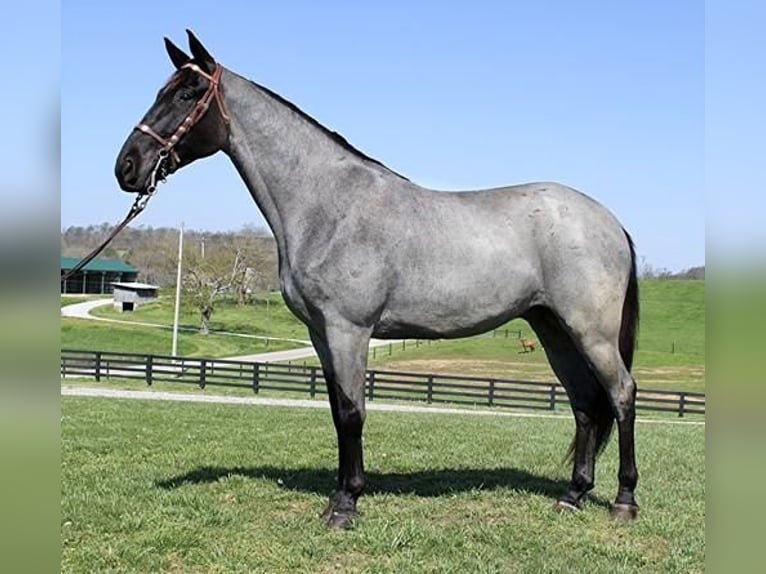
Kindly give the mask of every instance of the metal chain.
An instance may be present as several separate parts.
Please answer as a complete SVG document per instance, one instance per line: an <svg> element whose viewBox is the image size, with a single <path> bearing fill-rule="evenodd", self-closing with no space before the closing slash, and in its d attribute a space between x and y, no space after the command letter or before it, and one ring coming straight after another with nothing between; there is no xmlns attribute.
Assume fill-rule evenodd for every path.
<svg viewBox="0 0 766 574"><path fill-rule="evenodd" d="M106 248L109 243L113 240L115 236L145 209L149 201L156 193L159 183L165 183L167 174L165 165L168 155L168 151L163 149L159 152L157 161L150 175L150 182L146 189L146 191L138 194L128 213L121 223L117 225L107 238L95 249L83 258L71 269L61 277L61 283L65 282L68 278L81 270Z"/></svg>

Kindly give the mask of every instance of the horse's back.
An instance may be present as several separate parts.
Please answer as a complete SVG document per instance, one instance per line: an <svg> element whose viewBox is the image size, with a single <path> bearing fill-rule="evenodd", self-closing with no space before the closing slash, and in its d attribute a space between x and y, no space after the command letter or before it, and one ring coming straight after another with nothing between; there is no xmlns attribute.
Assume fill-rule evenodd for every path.
<svg viewBox="0 0 766 574"><path fill-rule="evenodd" d="M386 266L395 275L380 322L378 334L394 333L401 337L408 329L422 336L432 332L435 336L460 336L484 331L522 314L532 306L568 307L579 304L577 297L591 291L600 302L603 281L616 283L614 292L623 292L629 268L629 250L621 227L612 214L594 200L574 190L555 183L533 183L497 189L451 193L414 190L390 216L379 221L392 226L391 238L397 249L387 253Z"/></svg>

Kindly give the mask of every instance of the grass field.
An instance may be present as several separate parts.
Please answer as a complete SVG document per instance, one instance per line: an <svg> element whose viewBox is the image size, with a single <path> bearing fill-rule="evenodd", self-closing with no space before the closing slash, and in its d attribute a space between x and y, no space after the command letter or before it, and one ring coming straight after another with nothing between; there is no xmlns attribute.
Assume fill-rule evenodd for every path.
<svg viewBox="0 0 766 574"><path fill-rule="evenodd" d="M304 344L279 339L284 338L309 339L304 326L294 318L278 296L272 296L274 303L269 306L273 321L259 322L260 313L266 316L266 306L264 302L242 308L230 301L221 301L211 323L211 329L261 337L275 337L267 339L237 336L213 332L208 335L200 335L196 330L198 326L198 314L190 307L183 307L179 317L179 330L178 353L182 356L199 356L215 358L254 354L299 347ZM61 319L61 348L164 354L170 354L172 341L173 299L166 295L156 302L143 306L131 313L122 313L109 306L99 307L90 312L95 316L116 319L122 321L151 323L167 326L162 328L109 323L66 318ZM62 295L62 305L83 301L83 297L67 297L66 304Z"/></svg>
<svg viewBox="0 0 766 574"><path fill-rule="evenodd" d="M580 513L556 514L550 506L565 484L570 470L560 463L573 431L571 420L480 417L465 415L370 413L365 431L369 492L360 502L361 517L352 531L326 531L318 517L334 484L336 447L330 416L325 410L182 404L118 400L62 398L62 572L460 572L703 572L705 551L704 426L639 424L637 439L641 478L637 495L643 510L634 524L614 523L606 510L616 491L616 446L614 440L600 461L595 491Z"/></svg>
<svg viewBox="0 0 766 574"><path fill-rule="evenodd" d="M704 281L641 281L641 322L633 372L641 388L701 392L705 391L705 326ZM523 353L519 343L519 335L535 339L534 332L524 320L514 320L492 333L470 338L419 345L408 344L406 351L401 352L401 345L393 345L390 354L387 347L379 348L370 358L371 369L445 373L545 381L556 380L543 351Z"/></svg>
<svg viewBox="0 0 766 574"><path fill-rule="evenodd" d="M268 307L265 298L260 298L244 307L229 299L223 299L218 302L210 322L210 330L221 331L269 337L298 339L308 341L309 337L306 327L293 316L284 303L280 294L270 294ZM173 323L174 301L172 294L165 290L162 297L156 302L145 305L131 313L122 313L109 306L97 308L91 313L96 316L124 320L131 320L169 325ZM194 329L199 327L199 312L191 305L183 303L179 315L179 326Z"/></svg>
<svg viewBox="0 0 766 574"><path fill-rule="evenodd" d="M705 392L705 342L704 281L649 280L640 282L641 324L634 368L636 379L642 388ZM459 374L548 381L555 379L543 352L522 353L517 337L536 337L524 320L516 320L492 333L465 339L418 344L408 342L404 351L400 345L380 348L370 355L370 367L376 369ZM170 331L142 327L114 326L74 320L62 320L62 347L92 350L116 350L166 354L170 347ZM305 327L294 318L278 296L272 296L269 313L264 302L243 308L226 301L219 304L211 325L213 329L264 336L309 339ZM218 357L241 355L296 346L288 343L272 341L267 349L264 342L222 335L202 336L192 332L184 332L178 349L182 355ZM108 307L99 308L93 313L105 317L165 324L172 324L172 297L166 296L158 302L144 307L132 313L119 313ZM197 316L193 309L184 308L180 325L192 328L197 326Z"/></svg>
<svg viewBox="0 0 766 574"><path fill-rule="evenodd" d="M640 422L637 429L640 519L634 524L615 524L606 509L616 493L617 448L614 439L599 463L596 488L580 513L559 515L551 510L552 502L566 484L570 469L561 463L572 434L572 420L371 412L365 429L366 463L370 484L354 531L327 532L318 517L334 484L336 448L330 413L324 410L168 403L63 397L62 402L62 572L72 572L506 572L703 572L705 553L705 427ZM704 391L704 282L645 281L641 283L642 322L634 371L640 387ZM496 332L461 340L395 344L370 354L370 368L552 380L544 352L521 353L517 334L535 337L525 322L516 320ZM166 354L170 348L171 330L62 318L61 347ZM255 335L306 339L306 333L280 300L273 299L267 322L265 304L242 309L231 303L220 305L211 328ZM178 345L182 355L220 357L276 350L293 344L222 335L181 331ZM130 314L99 308L98 315L169 325L172 321L172 297ZM196 313L184 311L181 325L196 327ZM98 385L122 387L124 383L114 381ZM62 297L62 305L82 298Z"/></svg>
<svg viewBox="0 0 766 574"><path fill-rule="evenodd" d="M68 318L61 318L61 347L70 349L99 350L116 352L120 351L164 355L170 355L172 347L172 328L154 328L90 321ZM214 334L204 336L192 331L179 331L178 340L178 353L182 356L223 357L246 355L292 348L303 345L284 341L255 339Z"/></svg>

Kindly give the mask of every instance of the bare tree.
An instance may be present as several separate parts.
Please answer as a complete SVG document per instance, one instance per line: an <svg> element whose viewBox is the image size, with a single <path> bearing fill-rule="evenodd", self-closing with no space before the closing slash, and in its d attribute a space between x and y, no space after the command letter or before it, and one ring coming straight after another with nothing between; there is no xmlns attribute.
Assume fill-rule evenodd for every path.
<svg viewBox="0 0 766 574"><path fill-rule="evenodd" d="M210 320L215 310L216 303L222 294L231 291L233 282L233 269L236 264L236 254L232 254L230 250L218 248L214 249L207 248L204 258L195 248L184 249L184 263L183 290L187 299L200 311L200 322L199 333L205 335L209 333Z"/></svg>
<svg viewBox="0 0 766 574"><path fill-rule="evenodd" d="M232 270L232 290L240 306L247 304L252 294L273 284L276 277L275 255L272 240L261 231L251 226L246 226L238 232L230 235L231 248L235 255Z"/></svg>

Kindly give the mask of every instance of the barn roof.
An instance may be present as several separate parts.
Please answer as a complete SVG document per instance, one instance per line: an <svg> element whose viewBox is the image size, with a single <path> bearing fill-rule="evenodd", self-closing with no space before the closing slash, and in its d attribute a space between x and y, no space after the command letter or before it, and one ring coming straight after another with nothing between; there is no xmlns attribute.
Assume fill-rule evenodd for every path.
<svg viewBox="0 0 766 574"><path fill-rule="evenodd" d="M155 290L159 289L159 286L144 283L136 282L111 282L112 285L117 288L129 289L142 290Z"/></svg>
<svg viewBox="0 0 766 574"><path fill-rule="evenodd" d="M118 259L96 258L87 264L84 268L85 271L108 272L138 272L138 269ZM61 270L68 270L74 268L81 259L74 257L61 257Z"/></svg>

